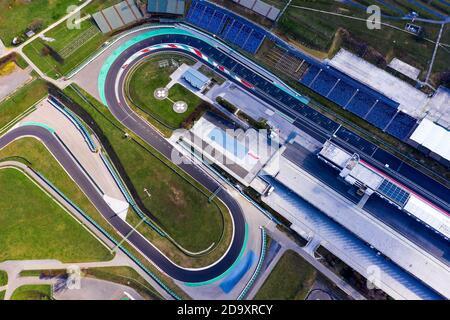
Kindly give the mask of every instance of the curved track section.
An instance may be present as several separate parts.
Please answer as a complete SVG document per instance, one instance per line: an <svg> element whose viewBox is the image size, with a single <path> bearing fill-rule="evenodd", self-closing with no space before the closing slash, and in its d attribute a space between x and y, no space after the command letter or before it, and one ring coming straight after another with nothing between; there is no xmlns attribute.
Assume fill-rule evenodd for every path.
<svg viewBox="0 0 450 320"><path fill-rule="evenodd" d="M120 234L124 236L128 235L128 241L137 249L155 264L160 269L174 279L185 282L194 283L209 281L218 277L225 273L234 263L240 255L240 252L244 242L245 234L245 220L241 209L237 202L226 192L220 192L220 197L227 205L232 213L235 220L235 234L242 234L242 238L235 235L233 242L226 255L219 261L213 265L202 269L186 269L176 265L171 261L147 240L138 233L134 232L129 235L133 227L117 216L104 200L102 196L60 140L56 133L48 128L34 124L17 127L0 137L0 150L15 140L25 137L35 137L45 144L46 146L61 165L87 196L102 215ZM218 184L206 175L202 174L203 178L199 178L199 182L204 183L209 187L213 187ZM196 168L200 174L200 169L192 165L189 168ZM142 129L148 128L147 124ZM156 138L151 136L152 139Z"/></svg>

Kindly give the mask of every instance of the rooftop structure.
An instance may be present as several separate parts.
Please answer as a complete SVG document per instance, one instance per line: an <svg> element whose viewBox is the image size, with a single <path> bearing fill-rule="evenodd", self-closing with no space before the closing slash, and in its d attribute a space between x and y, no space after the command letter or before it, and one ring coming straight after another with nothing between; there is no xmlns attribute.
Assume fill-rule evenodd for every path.
<svg viewBox="0 0 450 320"><path fill-rule="evenodd" d="M434 122L447 129L450 129L450 89L440 86L429 102L426 109L427 114L426 118Z"/></svg>
<svg viewBox="0 0 450 320"><path fill-rule="evenodd" d="M410 78L410 79L417 80L420 74L421 70L413 66L408 64L397 58L393 58L389 64L387 65L391 68Z"/></svg>
<svg viewBox="0 0 450 320"><path fill-rule="evenodd" d="M232 0L235 2L273 21L275 21L276 20L280 12L281 11L277 8L262 1L258 0Z"/></svg>
<svg viewBox="0 0 450 320"><path fill-rule="evenodd" d="M197 70L193 68L190 68L186 70L182 76L184 80L186 80L190 85L196 89L201 90L209 83L210 79L206 76Z"/></svg>
<svg viewBox="0 0 450 320"><path fill-rule="evenodd" d="M410 140L417 145L431 152L430 156L439 160L443 160L450 166L450 132L448 129L444 128L426 118L421 121L419 125L414 131L410 137Z"/></svg>
<svg viewBox="0 0 450 320"><path fill-rule="evenodd" d="M147 9L148 12L154 14L165 14L182 15L184 14L185 6L185 0L148 0Z"/></svg>
<svg viewBox="0 0 450 320"><path fill-rule="evenodd" d="M204 160L211 162L227 172L245 186L249 186L252 181L261 169L272 157L276 153L278 144L274 145L269 144L266 135L258 133L256 130L248 130L236 129L223 119L208 113L198 120L189 132L180 137L182 142L188 145L196 150L198 154L202 155Z"/></svg>
<svg viewBox="0 0 450 320"><path fill-rule="evenodd" d="M97 12L93 14L93 18L99 28L103 33L107 33L123 27L124 26L135 22L143 18L143 16L135 4L134 0L127 0L121 2L118 4L107 8L101 11Z"/></svg>
<svg viewBox="0 0 450 320"><path fill-rule="evenodd" d="M432 228L446 239L450 238L450 214L444 210L437 207L401 184L358 158L357 154L353 155L344 150L331 142L327 141L317 156L322 160L331 165L340 171L340 176L347 182L360 188L360 190L369 195L374 193L383 198L408 214L416 218L427 226Z"/></svg>
<svg viewBox="0 0 450 320"><path fill-rule="evenodd" d="M305 203L309 203L333 221L337 223L386 256L393 262L446 297L450 297L450 285L441 280L450 278L450 267L433 256L379 220L374 218L371 214L358 206L308 173L286 158L281 156L279 173L274 177L264 177L276 188L269 196L261 198L295 225L293 229L300 232L304 225L310 226L318 223L321 218L318 213L309 208ZM322 228L315 228L311 230L307 230L306 235L313 237L319 236L323 239L322 244L337 245L335 236L329 236ZM338 252L340 257L351 255L359 249L343 244L341 239L339 249L335 248L334 253ZM404 276L399 272L394 278L386 279L388 286L392 285L396 286ZM364 263L368 257L360 251L353 259L357 257L357 262ZM410 294L414 290L412 286L408 290L404 288L394 295ZM367 270L363 270L363 275L367 275ZM374 266L383 267L376 262ZM361 270L361 266L356 266L357 270ZM296 201L294 195L298 196Z"/></svg>

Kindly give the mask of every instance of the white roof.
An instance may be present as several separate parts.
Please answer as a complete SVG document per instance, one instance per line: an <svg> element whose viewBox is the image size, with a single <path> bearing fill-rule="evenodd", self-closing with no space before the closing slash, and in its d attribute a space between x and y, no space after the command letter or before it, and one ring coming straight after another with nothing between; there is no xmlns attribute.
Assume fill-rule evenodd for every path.
<svg viewBox="0 0 450 320"><path fill-rule="evenodd" d="M450 89L440 86L436 92L430 100L426 108L427 114L426 118L446 128L450 129Z"/></svg>
<svg viewBox="0 0 450 320"><path fill-rule="evenodd" d="M336 146L329 141L326 141L324 145L319 154L323 156L325 158L331 161L340 167L343 168L351 157L351 154L348 153L342 149Z"/></svg>
<svg viewBox="0 0 450 320"><path fill-rule="evenodd" d="M393 58L391 62L387 65L390 67L395 70L412 79L416 80L421 72L420 69L408 64L397 58Z"/></svg>
<svg viewBox="0 0 450 320"><path fill-rule="evenodd" d="M351 170L350 175L362 182L371 189L376 190L382 182L383 182L384 178L369 168L365 166L360 163L359 163Z"/></svg>
<svg viewBox="0 0 450 320"><path fill-rule="evenodd" d="M450 161L450 131L440 126L425 118L420 123L411 136L410 139L423 146L430 150L441 157Z"/></svg>
<svg viewBox="0 0 450 320"><path fill-rule="evenodd" d="M355 79L382 93L400 104L399 109L416 118L423 118L425 111L425 107L429 100L428 96L408 83L394 76L346 50L342 49L329 61L330 65L343 72Z"/></svg>
<svg viewBox="0 0 450 320"><path fill-rule="evenodd" d="M450 238L450 217L446 213L442 212L426 202L420 198L412 194L408 200L404 208L406 211L412 214L423 222L442 233L442 234L448 238Z"/></svg>

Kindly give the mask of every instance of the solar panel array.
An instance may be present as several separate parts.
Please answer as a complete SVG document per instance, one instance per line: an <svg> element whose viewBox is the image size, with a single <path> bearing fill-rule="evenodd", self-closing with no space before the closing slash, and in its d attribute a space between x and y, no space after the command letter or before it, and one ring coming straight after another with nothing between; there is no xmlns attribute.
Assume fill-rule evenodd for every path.
<svg viewBox="0 0 450 320"><path fill-rule="evenodd" d="M226 10L205 1L193 0L186 17L187 21L199 27L219 36L252 54L256 53L263 41L265 36L265 31L258 26Z"/></svg>
<svg viewBox="0 0 450 320"><path fill-rule="evenodd" d="M402 140L406 140L416 125L416 120L412 117L398 110L398 103L358 82L332 67L317 64L311 65L300 81L300 82L321 95L336 103L344 109L349 111L370 123L380 129Z"/></svg>
<svg viewBox="0 0 450 320"><path fill-rule="evenodd" d="M402 207L405 205L408 199L410 194L406 191L388 180L385 179L378 188L377 191L386 197L392 200L396 203Z"/></svg>

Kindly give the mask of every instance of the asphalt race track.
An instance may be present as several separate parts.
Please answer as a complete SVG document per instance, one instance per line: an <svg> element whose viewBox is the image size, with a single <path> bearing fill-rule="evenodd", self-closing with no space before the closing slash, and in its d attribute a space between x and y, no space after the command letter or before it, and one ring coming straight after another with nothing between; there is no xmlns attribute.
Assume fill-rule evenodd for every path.
<svg viewBox="0 0 450 320"><path fill-rule="evenodd" d="M217 196L226 203L232 213L235 220L235 235L231 247L225 256L218 262L212 266L201 269L185 269L174 264L167 258L154 246L138 233L134 232L127 238L132 244L169 276L177 280L185 282L201 282L210 280L222 274L232 265L239 255L244 240L245 232L245 220L241 209L239 205L227 192L221 191ZM127 235L132 231L132 227L118 216L114 212L104 200L101 194L77 163L55 133L50 132L49 130L40 126L32 125L17 127L0 138L0 149L17 139L28 136L35 137L45 144L50 151L67 172L88 197L94 205L107 221L123 236ZM206 183L207 186L213 187L215 182L210 178L206 176L199 181ZM198 168L191 164L190 168L196 168L200 172Z"/></svg>

